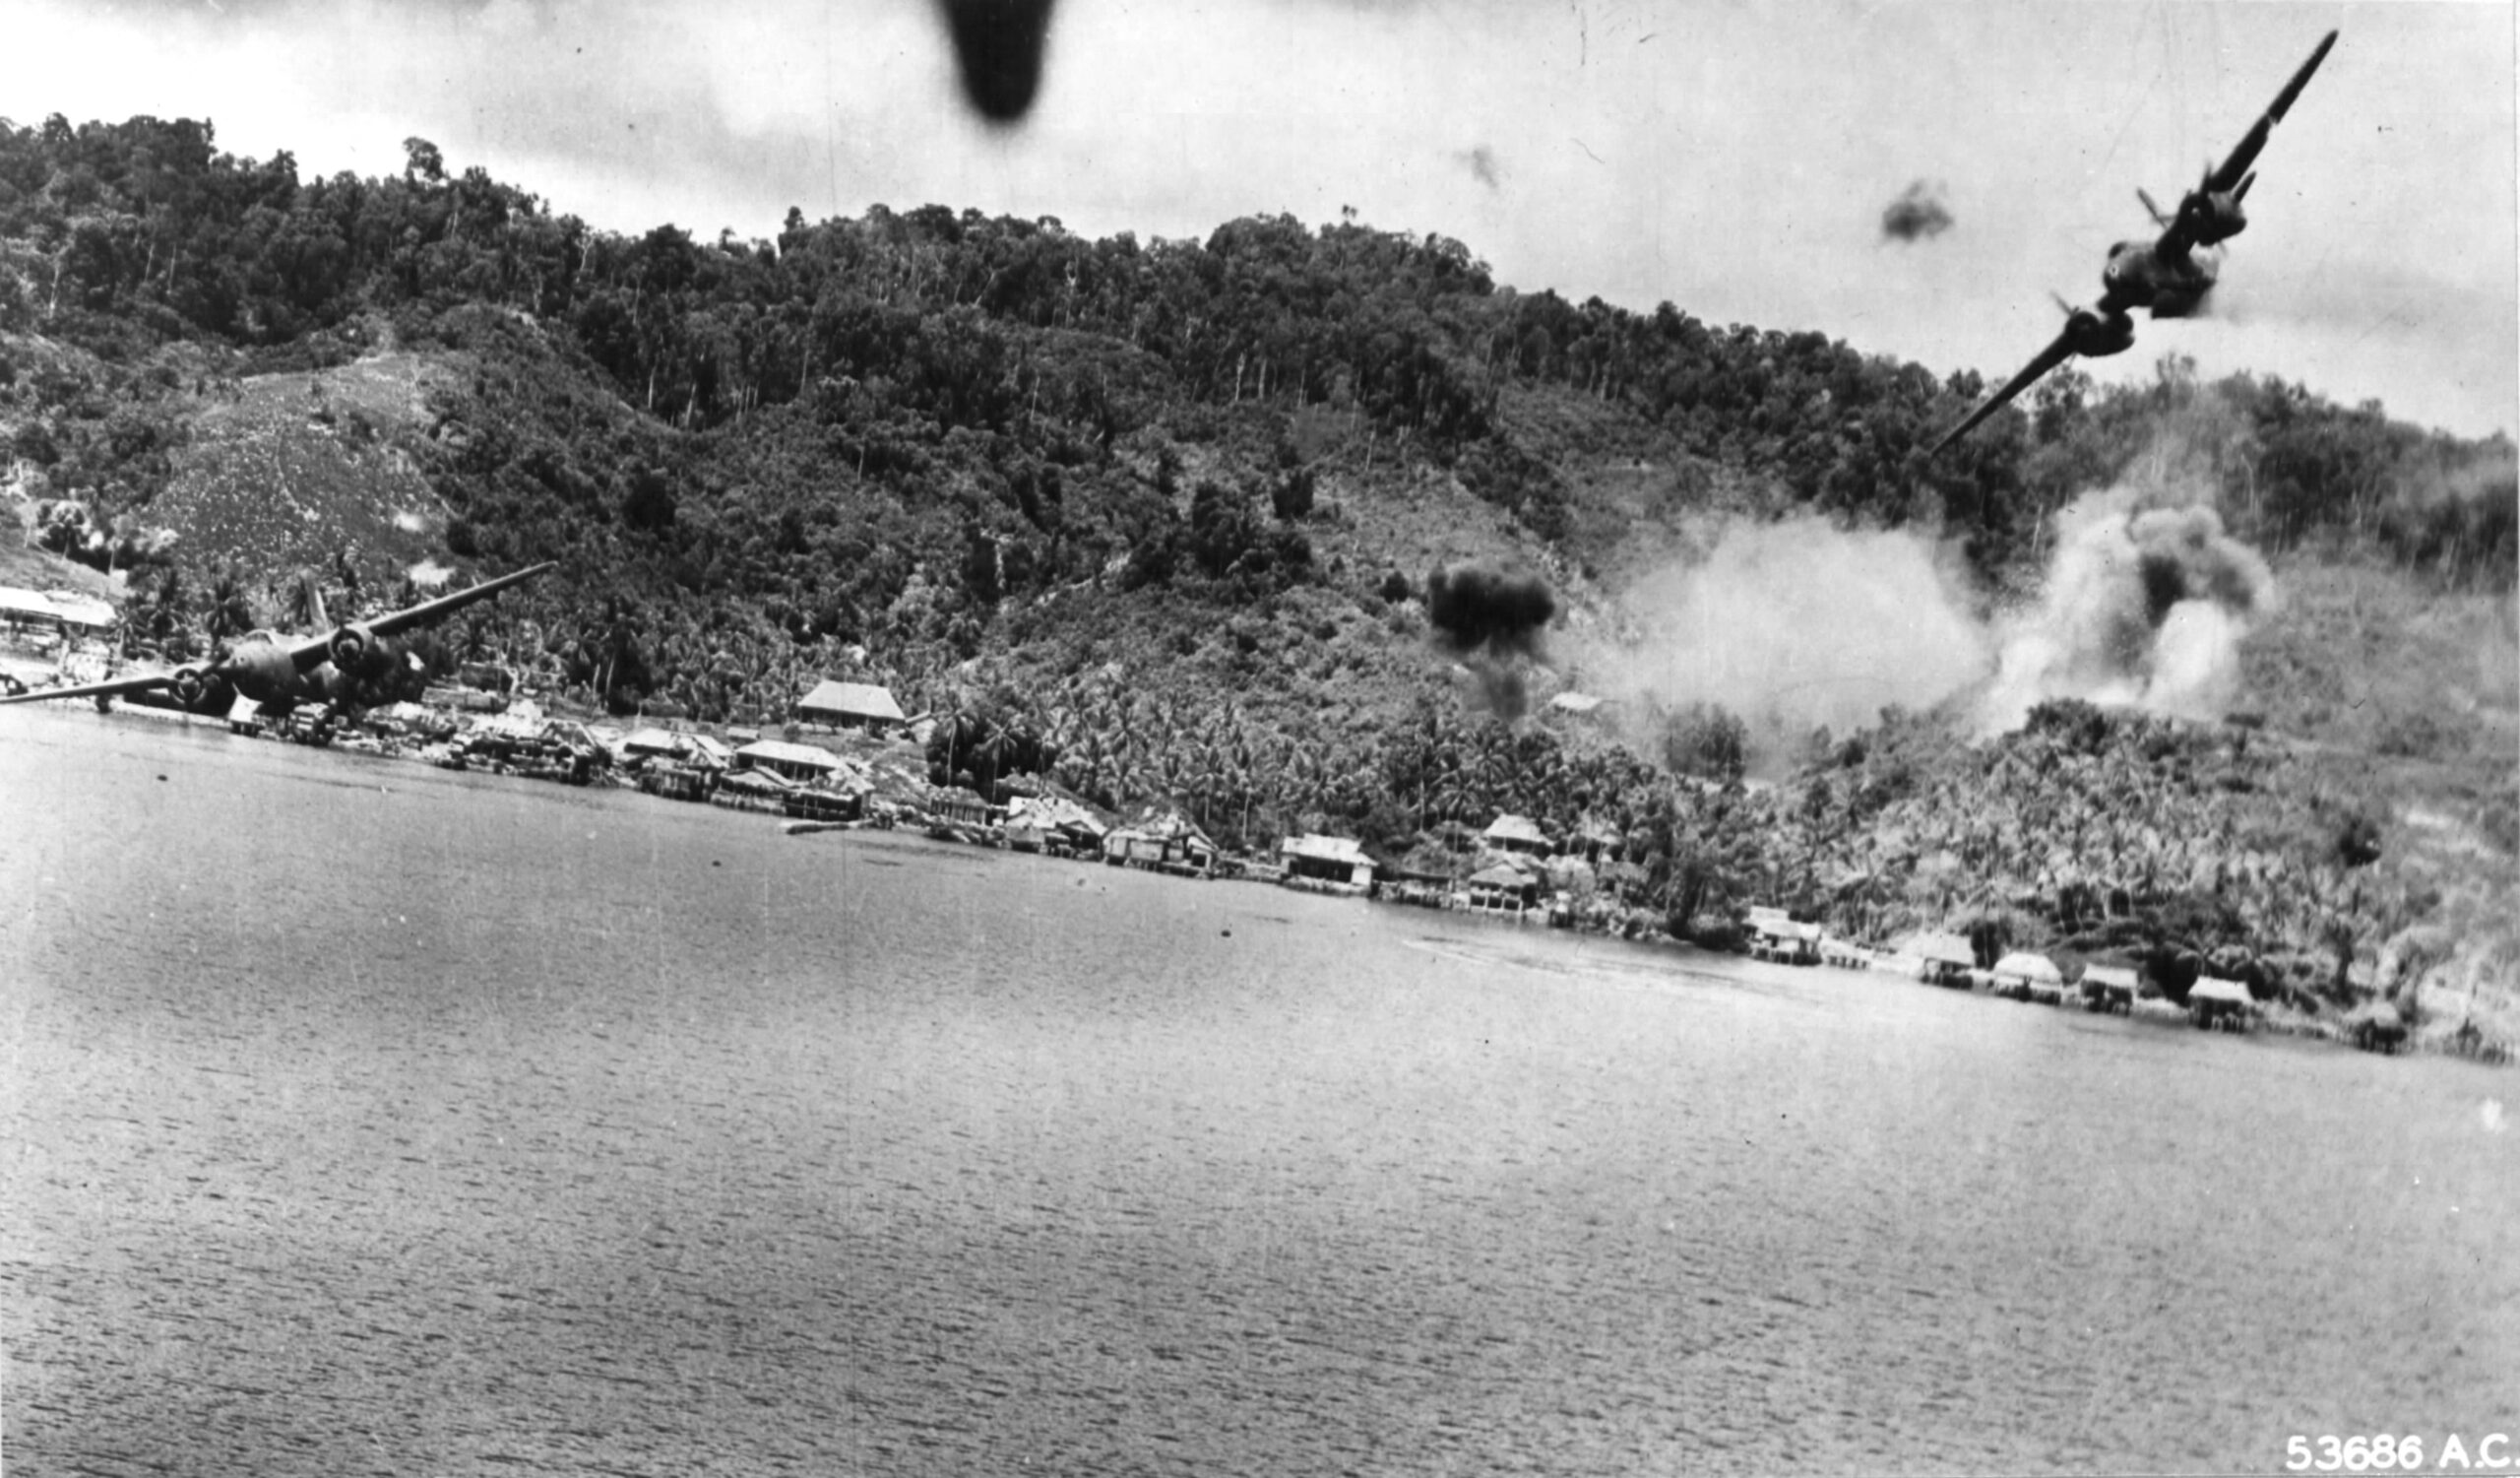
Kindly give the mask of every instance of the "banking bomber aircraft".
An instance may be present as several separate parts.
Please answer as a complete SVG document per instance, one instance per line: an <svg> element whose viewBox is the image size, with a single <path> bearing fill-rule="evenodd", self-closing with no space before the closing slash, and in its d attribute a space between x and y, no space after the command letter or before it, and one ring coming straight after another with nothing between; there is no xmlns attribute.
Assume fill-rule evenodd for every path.
<svg viewBox="0 0 2520 1478"><path fill-rule="evenodd" d="M2256 178L2253 163L2266 144L2273 125L2283 119L2336 40L2338 32L2330 31L2221 165L2209 166L2199 186L2185 195L2174 216L2165 216L2146 192L2136 193L2162 231L2155 241L2122 241L2110 246L2103 274L2104 293L2094 306L2065 309L2067 322L2059 337L1936 442L1927 454L1939 453L2052 369L2074 355L2098 356L2118 353L2131 346L2135 332L2130 310L2144 307L2154 319L2185 317L2195 311L2218 278L2220 244L2246 227L2241 203Z"/></svg>
<svg viewBox="0 0 2520 1478"><path fill-rule="evenodd" d="M207 665L193 665L75 686L33 689L0 698L0 704L93 696L102 702L114 696L166 688L188 709L199 709L223 686L261 705L346 700L350 678L368 672L385 657L383 639L438 618L550 570L554 563L544 562L368 621L344 623L326 633L288 642L265 629L250 633Z"/></svg>

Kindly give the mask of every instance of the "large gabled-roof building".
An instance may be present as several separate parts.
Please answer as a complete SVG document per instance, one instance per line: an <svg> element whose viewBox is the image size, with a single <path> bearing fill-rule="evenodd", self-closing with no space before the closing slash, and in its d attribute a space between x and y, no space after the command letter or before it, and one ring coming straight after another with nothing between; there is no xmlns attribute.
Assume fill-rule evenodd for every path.
<svg viewBox="0 0 2520 1478"><path fill-rule="evenodd" d="M799 723L821 724L836 728L860 728L879 738L906 719L891 691L880 685L825 679L795 704L795 717Z"/></svg>

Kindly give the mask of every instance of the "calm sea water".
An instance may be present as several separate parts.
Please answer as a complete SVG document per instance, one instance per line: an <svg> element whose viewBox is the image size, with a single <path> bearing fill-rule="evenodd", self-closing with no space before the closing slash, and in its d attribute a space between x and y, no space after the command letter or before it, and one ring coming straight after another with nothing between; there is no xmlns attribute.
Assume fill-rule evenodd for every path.
<svg viewBox="0 0 2520 1478"><path fill-rule="evenodd" d="M1870 976L1755 966L1234 884L1204 884L867 833L786 838L768 818L259 743L124 716L0 711L0 966L8 1151L0 1177L6 1459L11 1473L1175 1473L2253 1471L2280 1468L2290 1435L2520 1432L2520 1134L2500 1127L2510 1073L2090 1018Z"/></svg>

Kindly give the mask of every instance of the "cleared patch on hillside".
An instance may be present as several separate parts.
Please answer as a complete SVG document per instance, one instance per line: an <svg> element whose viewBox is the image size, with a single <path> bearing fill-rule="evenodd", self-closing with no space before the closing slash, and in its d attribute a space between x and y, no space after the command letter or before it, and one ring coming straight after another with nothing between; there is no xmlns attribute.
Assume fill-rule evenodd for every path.
<svg viewBox="0 0 2520 1478"><path fill-rule="evenodd" d="M147 511L149 520L174 530L188 558L205 564L231 560L255 572L330 566L346 556L370 580L389 581L443 550L445 511L412 458L396 442L428 431L433 418L428 397L454 377L447 367L415 355L395 353L321 372L261 375L205 399L168 485Z"/></svg>
<svg viewBox="0 0 2520 1478"><path fill-rule="evenodd" d="M2275 564L2282 604L2242 644L2243 705L2263 713L2272 729L2336 748L2399 758L2443 762L2488 761L2509 766L2520 754L2520 630L2512 595L2427 591L2414 576L2374 564L2294 555Z"/></svg>
<svg viewBox="0 0 2520 1478"><path fill-rule="evenodd" d="M118 601L121 593L115 581L102 572L28 544L24 518L17 509L0 503L0 584L38 591L69 590L94 597Z"/></svg>

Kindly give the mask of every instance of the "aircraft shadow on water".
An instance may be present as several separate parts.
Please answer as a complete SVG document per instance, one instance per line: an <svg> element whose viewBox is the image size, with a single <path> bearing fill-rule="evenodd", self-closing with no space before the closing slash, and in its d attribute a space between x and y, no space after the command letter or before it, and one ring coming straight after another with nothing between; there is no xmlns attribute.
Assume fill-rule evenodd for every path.
<svg viewBox="0 0 2520 1478"><path fill-rule="evenodd" d="M2337 39L2338 32L2330 31L2222 164L2209 166L2198 187L2186 193L2174 214L2165 215L2144 190L2136 193L2162 232L2156 239L2121 241L2110 247L2102 277L2104 292L2094 305L2077 308L2062 303L2067 323L2058 337L1932 445L1927 455L1938 454L2069 357L2113 355L2130 348L2134 337L2133 309L2146 309L2155 320L2194 314L2218 279L2221 244L2246 228L2242 202L2257 177L2253 166L2275 124L2284 118Z"/></svg>
<svg viewBox="0 0 2520 1478"><path fill-rule="evenodd" d="M92 697L103 705L115 697L164 690L188 710L206 711L237 695L269 708L307 702L342 704L349 702L354 681L392 659L382 643L401 632L420 626L554 568L547 561L369 620L343 623L323 633L290 642L265 629L251 632L207 663L64 687L37 688L0 698L0 704Z"/></svg>

